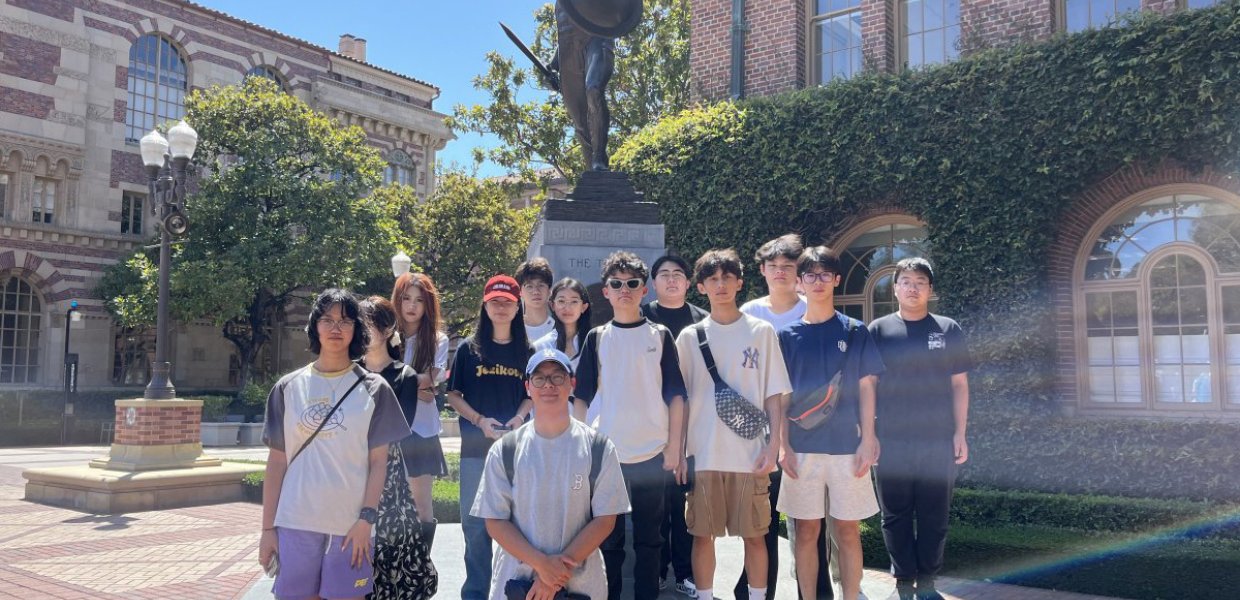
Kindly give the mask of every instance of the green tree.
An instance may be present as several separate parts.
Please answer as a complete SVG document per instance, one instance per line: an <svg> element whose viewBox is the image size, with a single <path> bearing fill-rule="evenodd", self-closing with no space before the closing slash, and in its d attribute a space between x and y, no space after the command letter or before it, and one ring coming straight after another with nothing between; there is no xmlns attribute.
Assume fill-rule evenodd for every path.
<svg viewBox="0 0 1240 600"><path fill-rule="evenodd" d="M200 176L186 202L191 225L185 239L175 246L172 277L173 316L178 320L208 318L221 327L223 335L235 346L242 365L241 387L250 379L256 357L272 335L272 322L301 291L331 285L353 287L385 268L394 249L397 228L383 197L367 193L380 182L384 163L359 127L345 128L262 78L248 78L239 86L218 87L193 93L187 101L187 119L201 136L193 164ZM138 327L155 322L157 253L145 250L116 265L106 274L97 291L122 326Z"/></svg>
<svg viewBox="0 0 1240 600"><path fill-rule="evenodd" d="M530 181L538 181L537 171L548 168L574 182L585 166L567 113L559 96L539 89L533 66L517 66L526 63L525 57L505 47L505 53L488 52L486 72L474 78L474 87L487 93L490 101L474 106L457 105L449 122L455 130L496 135L502 143L494 149L475 149L475 161L490 160ZM689 0L645 0L643 20L632 33L616 41L616 70L607 91L612 120L610 148L618 148L630 135L665 115L678 112L689 104ZM548 65L555 56L556 30L553 4L549 3L534 11L537 29L529 48ZM505 54L517 54L518 60L511 59Z"/></svg>
<svg viewBox="0 0 1240 600"><path fill-rule="evenodd" d="M535 209L518 209L511 207L509 190L493 180L480 179L458 171L449 171L439 175L437 189L428 199L420 202L410 187L394 186L379 189L373 194L395 214L399 214L406 234L400 244L413 261L413 270L422 272L431 277L440 293L443 317L450 336L454 337L468 334L476 317L486 280L498 272L511 273L524 258L536 216Z"/></svg>

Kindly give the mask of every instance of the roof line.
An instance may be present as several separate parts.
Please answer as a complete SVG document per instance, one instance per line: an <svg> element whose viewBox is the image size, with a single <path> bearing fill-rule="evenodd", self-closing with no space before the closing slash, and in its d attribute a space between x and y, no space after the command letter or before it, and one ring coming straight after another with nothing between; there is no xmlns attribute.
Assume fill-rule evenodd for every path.
<svg viewBox="0 0 1240 600"><path fill-rule="evenodd" d="M426 86L435 90L437 96L441 91L439 87L426 81L369 63L346 55L326 47L235 16L203 5L191 0L164 0L168 2L182 4L216 17L223 18L243 26L255 29L281 39L325 52L330 55L348 60L375 70Z"/></svg>

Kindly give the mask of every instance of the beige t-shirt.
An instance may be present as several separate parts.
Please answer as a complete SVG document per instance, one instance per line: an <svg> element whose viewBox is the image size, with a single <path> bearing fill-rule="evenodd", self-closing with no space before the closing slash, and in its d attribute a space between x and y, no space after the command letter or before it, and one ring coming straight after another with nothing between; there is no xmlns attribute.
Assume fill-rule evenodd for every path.
<svg viewBox="0 0 1240 600"><path fill-rule="evenodd" d="M748 441L734 432L718 417L715 406L715 384L706 366L698 343L696 326L685 327L677 339L680 366L688 391L689 422L686 453L694 457L696 471L751 472L766 443L763 435ZM743 314L735 323L723 325L708 317L699 323L705 326L709 346L722 380L757 407L764 408L766 397L792 392L776 333L772 326L762 319Z"/></svg>

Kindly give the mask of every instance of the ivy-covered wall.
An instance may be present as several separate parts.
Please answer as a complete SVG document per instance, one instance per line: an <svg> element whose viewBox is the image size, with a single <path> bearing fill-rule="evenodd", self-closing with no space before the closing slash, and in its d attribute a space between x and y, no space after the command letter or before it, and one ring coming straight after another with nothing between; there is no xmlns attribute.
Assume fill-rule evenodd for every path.
<svg viewBox="0 0 1240 600"><path fill-rule="evenodd" d="M801 232L810 243L825 243L874 207L911 214L926 223L936 265L940 312L958 318L970 333L979 367L972 377L975 410L997 416L1046 414L1053 403L1055 344L1050 305L1046 257L1065 212L1087 189L1122 169L1173 161L1191 170L1237 171L1240 167L1240 2L1229 0L1213 8L1137 17L1123 26L1056 37L1050 41L982 52L940 67L897 75L877 73L773 97L701 107L664 120L633 138L615 154L615 166L630 173L647 198L660 203L669 245L692 257L713 246L733 246L748 256L765 240L790 230Z"/></svg>

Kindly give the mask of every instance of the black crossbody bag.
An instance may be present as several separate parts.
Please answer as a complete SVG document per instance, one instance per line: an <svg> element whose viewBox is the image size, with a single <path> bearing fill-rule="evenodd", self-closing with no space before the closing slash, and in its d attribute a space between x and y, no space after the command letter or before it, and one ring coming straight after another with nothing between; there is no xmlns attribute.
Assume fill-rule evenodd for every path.
<svg viewBox="0 0 1240 600"><path fill-rule="evenodd" d="M718 417L735 433L744 439L751 440L763 434L770 425L769 418L765 411L755 405L723 381L718 372L715 360L709 347L704 326L700 322L692 326L695 330L703 359L715 385L715 406Z"/></svg>

